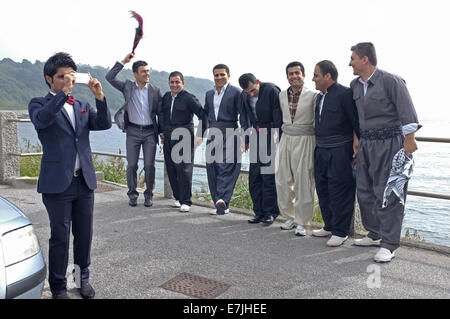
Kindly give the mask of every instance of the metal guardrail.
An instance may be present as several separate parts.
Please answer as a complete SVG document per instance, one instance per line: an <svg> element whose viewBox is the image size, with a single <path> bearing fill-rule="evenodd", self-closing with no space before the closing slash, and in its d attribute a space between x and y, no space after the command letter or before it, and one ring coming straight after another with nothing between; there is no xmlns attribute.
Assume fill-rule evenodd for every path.
<svg viewBox="0 0 450 319"><path fill-rule="evenodd" d="M439 199L450 200L450 195L431 193L415 191L410 191L410 189L407 193L408 195L429 198ZM450 138L423 137L416 137L416 140L420 142L445 143L450 143ZM92 154L96 155L105 156L115 157L126 158L126 154L111 153L105 152L92 151ZM39 153L9 153L10 155L15 156L24 157L37 156L41 156L44 154L41 152ZM12 122L25 123L31 123L31 119L13 119L8 121ZM202 164L198 164L194 163L194 167L199 168L206 168L206 165ZM164 160L160 159L155 159L155 162L164 163ZM241 174L248 174L248 171L244 170L241 170ZM138 159L143 160L143 156Z"/></svg>

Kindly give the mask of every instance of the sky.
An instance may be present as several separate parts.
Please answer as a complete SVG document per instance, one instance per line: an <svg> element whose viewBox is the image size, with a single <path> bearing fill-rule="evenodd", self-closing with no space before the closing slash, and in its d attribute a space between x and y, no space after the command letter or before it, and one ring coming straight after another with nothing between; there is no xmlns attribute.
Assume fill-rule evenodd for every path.
<svg viewBox="0 0 450 319"><path fill-rule="evenodd" d="M450 29L450 21L445 0L418 1L414 0L318 0L312 1L290 0L229 0L225 1L207 0L175 0L167 1L141 0L113 1L81 0L64 2L51 0L30 1L16 0L2 3L0 14L0 59L9 58L21 63L22 59L44 61L55 52L66 51L72 55L76 63L113 67L116 60L121 60L131 51L137 22L130 16L129 9L137 12L144 18L144 37L137 47L135 59L146 60L153 69L160 71L180 71L185 75L212 79L212 68L215 64L224 63L230 67L231 83L237 86L240 74L250 72L263 82L273 82L283 89L288 87L284 68L289 62L297 60L304 64L306 69L306 85L313 89L312 74L316 62L326 59L333 61L339 70L339 83L348 85L354 77L352 70L348 65L351 53L350 47L356 43L369 41L374 43L377 51L379 68L400 75L406 81L420 118L434 118L436 113L445 114L438 119L450 118L450 106L439 94L441 88L446 86L445 79L450 72L448 33Z"/></svg>

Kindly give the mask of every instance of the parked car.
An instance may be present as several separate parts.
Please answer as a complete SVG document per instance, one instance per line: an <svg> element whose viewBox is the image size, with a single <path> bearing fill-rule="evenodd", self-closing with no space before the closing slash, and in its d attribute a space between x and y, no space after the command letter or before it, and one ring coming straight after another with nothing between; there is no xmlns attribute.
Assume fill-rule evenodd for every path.
<svg viewBox="0 0 450 319"><path fill-rule="evenodd" d="M42 252L31 222L23 212L10 202L0 196L0 299L10 299L14 298L23 299L29 299L40 298L43 291L46 275L46 267Z"/></svg>

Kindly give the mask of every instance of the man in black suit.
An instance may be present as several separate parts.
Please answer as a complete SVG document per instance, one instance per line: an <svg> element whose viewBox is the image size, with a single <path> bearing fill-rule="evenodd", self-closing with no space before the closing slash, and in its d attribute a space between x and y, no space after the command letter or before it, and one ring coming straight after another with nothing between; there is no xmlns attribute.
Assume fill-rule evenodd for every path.
<svg viewBox="0 0 450 319"><path fill-rule="evenodd" d="M230 71L228 66L224 64L218 64L213 67L213 71L215 88L206 92L204 108L208 115L207 117L209 130L207 142L206 165L209 189L216 209L211 212L211 214L223 215L229 212L229 206L236 182L239 176L241 167L241 155L237 136L238 120L241 104L240 98L241 94L241 90L229 83L230 75Z"/></svg>
<svg viewBox="0 0 450 319"><path fill-rule="evenodd" d="M260 82L252 73L245 73L239 79L239 84L243 90L242 97L242 105L240 121L242 128L246 131L245 142L245 151L250 147L249 189L252 200L255 217L247 222L252 223L257 223L262 222L270 225L279 214L279 209L277 203L277 196L275 180L274 162L275 150L274 144L279 140L281 134L282 116L279 98L280 89L274 84ZM252 143L249 144L249 128L253 128L250 138Z"/></svg>
<svg viewBox="0 0 450 319"><path fill-rule="evenodd" d="M96 110L86 102L74 99L72 92L76 79L76 73L77 67L69 54L60 52L49 58L44 66L44 75L51 92L44 97L34 98L30 101L28 109L31 121L34 125L43 148L40 174L38 184L38 192L42 193L43 201L48 213L50 221L51 236L49 242L49 283L53 298L58 299L67 299L66 274L68 263L70 228L72 223L74 262L80 269L80 293L83 298L91 298L95 297L95 291L89 283L90 252L93 230L93 218L94 190L97 186L89 141L89 131L94 130L105 130L111 128L111 116L107 106L100 82L92 77L87 85L95 96Z"/></svg>
<svg viewBox="0 0 450 319"><path fill-rule="evenodd" d="M206 129L206 113L197 98L192 94L184 90L184 77L181 72L175 71L169 74L169 82L170 92L165 93L162 99L162 113L160 117L160 124L162 131L161 138L164 144L164 158L170 183L175 199L175 207L180 208L180 212L185 213L189 213L192 202L191 199L192 180L194 156L194 132L193 113L199 118L201 125L197 131L200 136L195 138L200 139Z"/></svg>

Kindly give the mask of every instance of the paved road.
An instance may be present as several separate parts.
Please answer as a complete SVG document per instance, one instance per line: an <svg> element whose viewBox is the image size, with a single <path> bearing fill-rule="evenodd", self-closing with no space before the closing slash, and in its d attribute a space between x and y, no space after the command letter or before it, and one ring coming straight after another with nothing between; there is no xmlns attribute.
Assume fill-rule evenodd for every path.
<svg viewBox="0 0 450 319"><path fill-rule="evenodd" d="M325 246L326 238L296 237L292 231L281 231L277 222L270 226L252 225L247 223L248 216L233 213L223 216L210 216L208 208L193 206L190 214L183 214L170 207L171 201L155 196L154 206L146 209L140 201L136 208L128 207L125 189L96 193L94 236L92 249L91 282L97 293L97 298L192 298L186 295L164 289L160 286L183 272L211 279L230 285L229 289L216 298L450 298L450 255L405 246L398 249L394 261L385 265L374 264L372 259L378 248L364 248L353 246L351 239L338 249ZM33 189L16 190L0 184L0 193L24 210L32 221L46 258L48 254L49 222L39 194ZM42 298L50 298L48 284ZM70 290L71 297L79 297L75 290Z"/></svg>

